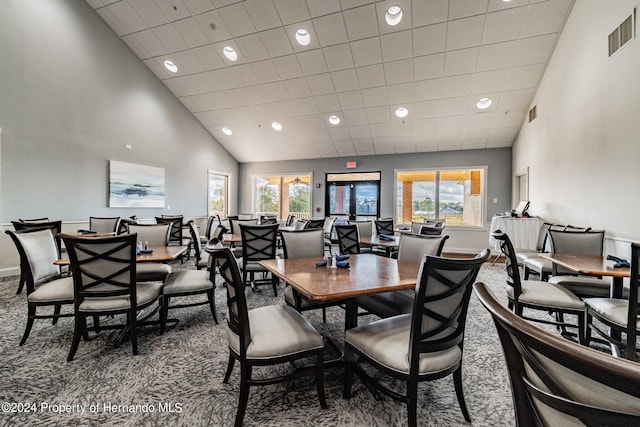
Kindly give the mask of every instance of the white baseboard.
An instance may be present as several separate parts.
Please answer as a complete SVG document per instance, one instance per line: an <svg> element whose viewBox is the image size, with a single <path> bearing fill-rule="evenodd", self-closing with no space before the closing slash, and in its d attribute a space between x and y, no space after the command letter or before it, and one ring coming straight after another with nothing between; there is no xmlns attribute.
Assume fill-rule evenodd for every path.
<svg viewBox="0 0 640 427"><path fill-rule="evenodd" d="M15 267L11 267L5 268L0 269L0 277L4 277L17 276L21 273L20 272L19 266Z"/></svg>

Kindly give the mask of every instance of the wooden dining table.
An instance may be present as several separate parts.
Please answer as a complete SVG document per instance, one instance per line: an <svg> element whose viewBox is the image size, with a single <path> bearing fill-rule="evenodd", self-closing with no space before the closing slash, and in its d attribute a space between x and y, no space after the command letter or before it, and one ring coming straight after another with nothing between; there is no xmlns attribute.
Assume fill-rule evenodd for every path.
<svg viewBox="0 0 640 427"><path fill-rule="evenodd" d="M389 257L393 249L397 249L399 245L400 236L388 235L391 240L387 239L381 239L379 234L375 234L369 237L364 237L364 236L360 238L360 243L366 245L380 247L384 248L386 256Z"/></svg>
<svg viewBox="0 0 640 427"><path fill-rule="evenodd" d="M188 246L184 246L173 245L173 246L149 247L150 253L141 253L136 256L136 262L142 263L151 262L161 262L161 263L174 261L181 256L188 250ZM69 265L70 263L69 259L59 259L53 263L57 265Z"/></svg>
<svg viewBox="0 0 640 427"><path fill-rule="evenodd" d="M317 301L346 300L345 329L349 329L357 326L357 305L354 300L356 296L415 288L420 265L416 264L401 262L395 259L378 256L374 254L359 254L352 255L345 261L350 264L350 268L344 268L325 266L319 267L315 264L323 259L318 257L287 259L273 259L260 261L261 265L277 277L281 279L307 298Z"/></svg>

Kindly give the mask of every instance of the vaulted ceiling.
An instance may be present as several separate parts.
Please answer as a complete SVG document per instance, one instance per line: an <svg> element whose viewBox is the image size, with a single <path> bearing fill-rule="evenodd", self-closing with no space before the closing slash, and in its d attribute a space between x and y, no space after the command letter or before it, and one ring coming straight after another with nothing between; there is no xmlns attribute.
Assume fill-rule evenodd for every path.
<svg viewBox="0 0 640 427"><path fill-rule="evenodd" d="M124 0L85 0L144 63L238 161L245 162L474 149L511 146L527 114L532 99L574 0ZM385 15L390 6L401 6L403 19L394 27L386 23ZM311 37L306 47L296 42L296 30L305 29ZM224 47L234 48L238 58L233 62L223 55ZM482 111L476 104L482 98L491 98L492 104ZM166 59L175 63L178 72L171 72L163 65ZM395 114L400 106L409 112L403 119ZM334 114L341 122L333 126L328 119ZM280 132L271 127L274 121L281 124Z"/></svg>

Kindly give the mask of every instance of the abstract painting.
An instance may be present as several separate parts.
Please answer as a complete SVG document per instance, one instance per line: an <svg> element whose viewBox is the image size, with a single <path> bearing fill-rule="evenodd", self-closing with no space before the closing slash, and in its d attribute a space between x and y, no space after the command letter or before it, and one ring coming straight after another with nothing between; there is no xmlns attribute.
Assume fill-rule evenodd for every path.
<svg viewBox="0 0 640 427"><path fill-rule="evenodd" d="M161 168L110 160L110 167L109 198L109 207L129 207L152 208L164 208L164 168Z"/></svg>

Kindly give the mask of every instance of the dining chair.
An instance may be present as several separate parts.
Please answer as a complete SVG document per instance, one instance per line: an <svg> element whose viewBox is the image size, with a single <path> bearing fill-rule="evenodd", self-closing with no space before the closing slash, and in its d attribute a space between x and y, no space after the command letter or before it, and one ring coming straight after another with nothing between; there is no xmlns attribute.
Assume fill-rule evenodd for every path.
<svg viewBox="0 0 640 427"><path fill-rule="evenodd" d="M250 220L255 219L257 222L257 218L255 218L253 213L238 213L238 219L241 220Z"/></svg>
<svg viewBox="0 0 640 427"><path fill-rule="evenodd" d="M278 223L278 219L276 215L260 215L259 224L264 225L272 224L276 224Z"/></svg>
<svg viewBox="0 0 640 427"><path fill-rule="evenodd" d="M42 218L24 219L19 219L18 221L26 223L33 223L48 222L50 221L48 217L40 217Z"/></svg>
<svg viewBox="0 0 640 427"><path fill-rule="evenodd" d="M551 253L578 255L585 255L602 256L603 252L605 231L601 230L591 230L579 233L567 231L549 230L550 250ZM551 276L547 281L562 286L581 298L598 297L608 297L610 292L610 281L598 277L590 276L580 275L574 271L563 268L552 262L552 271Z"/></svg>
<svg viewBox="0 0 640 427"><path fill-rule="evenodd" d="M236 359L240 365L240 390L235 421L235 427L242 426L248 403L250 387L284 382L303 376L313 376L321 408L327 408L324 389L323 366L324 339L303 316L290 306L281 304L263 306L248 310L245 294L245 283L241 277L236 260L229 248L211 249L210 254L219 265L220 273L226 285L227 317L227 332L229 351L228 365L222 382L228 384ZM283 370L273 370L275 376L267 378L253 378L253 367L260 366L283 365L290 368L292 362L303 359L310 359L314 361L313 369L301 369L279 374ZM294 406L288 410L296 410Z"/></svg>
<svg viewBox="0 0 640 427"><path fill-rule="evenodd" d="M324 234L323 230L317 229L309 229L305 230L287 231L284 230L280 232L283 245L283 249L284 259L315 257L318 262L324 258ZM315 309L322 309L322 313L323 323L326 323L326 307L334 306L344 304L343 300L325 301L314 301L302 295L289 285L284 288L284 298L286 303L300 312Z"/></svg>
<svg viewBox="0 0 640 427"><path fill-rule="evenodd" d="M585 305L583 301L569 290L559 285L544 281L526 280L521 280L518 264L514 248L508 235L497 230L491 235L499 241L501 250L505 257L506 283L506 290L509 308L513 309L516 315L530 321L554 325L563 330L567 327L577 328L579 343L585 343L586 330L585 315ZM556 320L548 320L541 317L531 317L524 314L524 309L534 310L556 314ZM577 324L564 321L564 314L577 316Z"/></svg>
<svg viewBox="0 0 640 427"><path fill-rule="evenodd" d="M278 281L276 277L272 275L270 280L256 280L255 273L268 273L268 270L260 265L259 261L267 259L274 259L276 256L276 243L278 228L278 224L264 225L249 225L239 224L242 240L242 257L237 261L241 268L243 281L251 285L253 291L257 290L257 285L265 283L272 285L274 296L277 296L277 287Z"/></svg>
<svg viewBox="0 0 640 427"><path fill-rule="evenodd" d="M329 255L332 255L332 247L333 243L332 236L334 230L333 227L335 222L335 218L331 217L326 217L323 228L324 244L325 249L328 249Z"/></svg>
<svg viewBox="0 0 640 427"><path fill-rule="evenodd" d="M312 219L308 220L305 224L305 228L303 229L320 229L324 230L325 217L320 219Z"/></svg>
<svg viewBox="0 0 640 427"><path fill-rule="evenodd" d="M373 224L371 220L361 221L351 221L350 219L349 224L355 224L358 228L358 239L366 238L370 239L373 234ZM372 252L373 250L372 246L367 244L363 244L361 242L359 243L360 249L360 253L368 252Z"/></svg>
<svg viewBox="0 0 640 427"><path fill-rule="evenodd" d="M548 252L548 232L553 223L543 222L540 229L538 233L535 249L519 249L516 254L519 264L523 265L525 261L529 258L534 258L538 257L541 253Z"/></svg>
<svg viewBox="0 0 640 427"><path fill-rule="evenodd" d="M553 270L553 262L538 256L532 256L525 259L523 263L524 271L524 279L527 280L532 272L538 276L540 280L547 281L552 274ZM558 225L554 224L550 226L548 231L565 231L579 233L584 232L588 232L591 228L578 227L570 225ZM548 235L545 250L551 252L551 244Z"/></svg>
<svg viewBox="0 0 640 427"><path fill-rule="evenodd" d="M129 231L129 226L137 224L137 217L133 216L129 218L122 218L120 219L118 227L117 232L118 235L128 233Z"/></svg>
<svg viewBox="0 0 640 427"><path fill-rule="evenodd" d="M138 242L148 242L149 248L167 246L169 237L170 224L130 224L128 228L130 234L136 234ZM159 281L163 282L172 270L171 266L163 263L148 262L138 264L136 271L136 276L138 281Z"/></svg>
<svg viewBox="0 0 640 427"><path fill-rule="evenodd" d="M120 220L120 217L95 217L91 216L89 219L89 229L96 232L101 233L113 233L117 232Z"/></svg>
<svg viewBox="0 0 640 427"><path fill-rule="evenodd" d="M381 235L394 235L394 223L393 219L381 219L374 220L375 230L376 228L376 234Z"/></svg>
<svg viewBox="0 0 640 427"><path fill-rule="evenodd" d="M640 297L639 293L640 279L640 243L631 243L631 266L628 298L621 299L607 298L588 298L584 300L587 311L587 333L586 340L588 344L591 339L591 331L595 332L599 336L614 346L619 354L619 348L625 349L625 357L630 360L635 360L637 356L637 338L640 333ZM626 340L622 341L617 335L626 334ZM595 318L599 323L594 322Z"/></svg>
<svg viewBox="0 0 640 427"><path fill-rule="evenodd" d="M60 267L53 262L60 258L60 253L50 228L20 230L15 231L9 230L4 231L13 241L19 253L21 270L21 280L24 279L27 295L27 320L26 327L19 345L24 345L30 333L35 319L52 319L52 324L56 324L59 317L72 317L74 313L68 314L61 314L61 306L73 304L73 283L71 277L63 276ZM53 314L37 314L38 307L53 307Z"/></svg>
<svg viewBox="0 0 640 427"><path fill-rule="evenodd" d="M233 234L239 234L240 232L240 225L257 225L257 219L248 219L244 220L240 219L235 219L231 218L230 220L229 218L230 233Z"/></svg>
<svg viewBox="0 0 640 427"><path fill-rule="evenodd" d="M117 236L95 237L81 237L65 234L61 235L69 254L71 271L73 278L75 323L72 344L66 360L73 361L79 345L80 339L89 340L89 330L87 326L87 317L125 315L125 324L100 325L100 329L127 329L130 336L133 355L138 354L137 327L145 322L138 318L140 311L155 304L160 308L163 284L156 282L138 282L136 278L136 234L125 234Z"/></svg>
<svg viewBox="0 0 640 427"><path fill-rule="evenodd" d="M207 269L209 266L209 255L205 252L203 253L201 245L198 244L193 246L194 258L194 263L197 270ZM189 231L190 236L192 241L197 242L203 241L201 237L197 226L193 220L190 220L187 224Z"/></svg>
<svg viewBox="0 0 640 427"><path fill-rule="evenodd" d="M462 383L462 367L464 338L467 310L473 284L482 265L490 257L490 249L485 249L473 258L465 259L449 259L426 255L422 264L416 287L412 312L382 319L345 331L345 373L343 398L350 399L354 373L361 379L377 399L382 394L407 405L408 425L413 427L417 426L418 384L424 381L430 381L453 375L454 385L459 405L466 421L471 422L464 398ZM392 389L376 379L370 372L361 366L364 362L386 376L405 383L404 393Z"/></svg>
<svg viewBox="0 0 640 427"><path fill-rule="evenodd" d="M62 254L62 243L59 237L62 227L62 221L41 221L38 219L33 220L27 220L11 221L15 231L30 230L50 229L54 239L55 244L58 250L58 254ZM20 294L25 286L27 274L26 270L27 266L20 262L20 275L18 287L16 294Z"/></svg>
<svg viewBox="0 0 640 427"><path fill-rule="evenodd" d="M407 313L411 313L413 308L415 291L411 290L401 290L399 291L394 291L360 296L355 298L356 305L364 310L365 314L373 314L381 318L384 318ZM429 236L409 234L403 234L400 238L397 257L398 262L402 262L416 264L421 264L426 255L435 256L441 256L446 241L449 237L448 235L440 236Z"/></svg>
<svg viewBox="0 0 640 427"><path fill-rule="evenodd" d="M334 227L337 236L339 253L342 255L351 254L357 254L361 253L361 250L358 225L352 224L348 224L340 225L336 224Z"/></svg>
<svg viewBox="0 0 640 427"><path fill-rule="evenodd" d="M183 231L183 223L184 217L181 215L164 215L155 217L157 224L170 224L169 236L167 245L189 246L186 253L189 260L192 243L190 238L184 238ZM181 263L185 262L182 254L180 257Z"/></svg>
<svg viewBox="0 0 640 427"><path fill-rule="evenodd" d="M439 226L423 225L420 229L419 234L422 235L428 235L437 236L441 235L444 229L444 225Z"/></svg>
<svg viewBox="0 0 640 427"><path fill-rule="evenodd" d="M512 313L497 300L486 284L479 282L474 285L474 290L481 303L491 314L502 346L507 366L513 398L515 425L523 427L546 426L629 426L640 425L640 364L610 356L604 353L575 343L544 330Z"/></svg>

